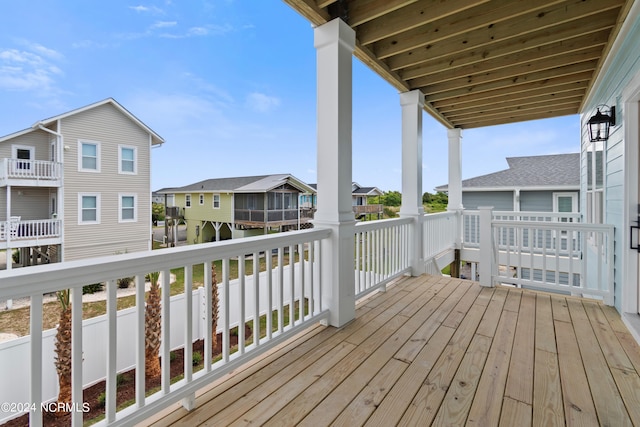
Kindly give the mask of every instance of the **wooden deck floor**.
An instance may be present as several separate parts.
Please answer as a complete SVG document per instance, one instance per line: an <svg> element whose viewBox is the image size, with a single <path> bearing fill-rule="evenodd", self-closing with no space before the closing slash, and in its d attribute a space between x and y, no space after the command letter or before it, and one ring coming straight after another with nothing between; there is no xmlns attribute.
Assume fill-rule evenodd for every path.
<svg viewBox="0 0 640 427"><path fill-rule="evenodd" d="M356 320L341 329L318 326L204 392L196 400L197 407L192 413L180 408L164 416L154 425L223 426L229 425L380 426L474 425L482 426L575 425L640 426L640 350L614 309L593 301L503 287L483 288L471 281L429 276L402 279L385 293L376 294L358 306Z"/></svg>

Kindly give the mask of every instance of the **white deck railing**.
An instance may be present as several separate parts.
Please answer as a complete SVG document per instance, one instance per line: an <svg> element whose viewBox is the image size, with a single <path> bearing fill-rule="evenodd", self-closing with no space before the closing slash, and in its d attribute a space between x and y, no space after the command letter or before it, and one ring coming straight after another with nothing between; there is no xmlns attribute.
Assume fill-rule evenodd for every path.
<svg viewBox="0 0 640 427"><path fill-rule="evenodd" d="M459 221L458 222L459 214L454 211L423 215L423 252L424 260L427 261L447 250L455 249L461 237Z"/></svg>
<svg viewBox="0 0 640 427"><path fill-rule="evenodd" d="M103 338L106 342L106 419L100 424L129 425L142 420L161 409L182 399L183 405L189 407L193 404L194 392L208 383L276 345L311 324L328 318L328 308L323 306L319 275L321 265L320 250L323 240L330 236L331 231L325 228L139 253L126 254L19 269L0 273L0 300L30 296L30 371L24 372L22 380L30 383L30 402L42 402L42 369L54 369L53 360L43 361L42 341L43 294L71 288L72 307L82 306L82 286L93 283L106 282L107 296L107 331ZM161 287L168 290L171 269L184 269L184 336L185 360L192 360L191 345L193 338L193 311L192 307L193 265L204 265L206 303L204 369L195 373L190 363L184 363L184 378L172 385L169 371L170 345L164 345L161 351L162 363L161 390L145 397L145 358L144 339L145 319L144 286L136 286L135 328L125 333L135 335L136 399L132 406L116 411L117 342L116 279L124 277L135 277L135 284L142 284L147 273L161 271ZM83 408L82 395L83 373L82 310L72 310L73 357L72 364L74 408ZM211 350L211 265L214 260L221 260L223 270L218 273L221 315L217 322L222 331L222 355L219 361L213 362ZM162 292L162 342L171 343L171 327L170 292ZM238 345L231 347L230 331L233 327L229 317L232 310L252 328L252 336L245 336L244 327L238 327ZM230 295L229 267L232 259L238 259L239 284L236 295ZM244 272L247 253L254 260L265 258L265 271L261 275L259 263L252 262L252 271ZM29 413L31 426L42 426L42 413L39 407ZM72 425L81 426L83 414L80 410L72 413ZM271 253L277 253L276 267L272 260ZM265 318L265 328L260 326L260 317ZM286 301L283 295L293 295ZM286 293L283 286L290 287ZM285 270L285 261L290 267Z"/></svg>
<svg viewBox="0 0 640 427"><path fill-rule="evenodd" d="M355 245L355 286L356 298L362 297L368 293L385 286L390 281L409 271L411 266L409 249L411 218L399 218L376 221L361 222L356 224Z"/></svg>
<svg viewBox="0 0 640 427"><path fill-rule="evenodd" d="M489 273L493 282L523 286L585 296L593 296L601 298L608 304L613 304L613 275L614 231L613 226L580 223L580 214L540 212L492 212L491 219L488 225L482 223L479 211L463 211L463 260L475 263L481 261L480 251L491 251L492 264ZM483 233L491 233L490 248L482 248L480 244Z"/></svg>
<svg viewBox="0 0 640 427"><path fill-rule="evenodd" d="M39 160L28 160L8 158L4 158L0 170L0 180L6 179L29 180L60 180L62 176L62 164L58 162Z"/></svg>
<svg viewBox="0 0 640 427"><path fill-rule="evenodd" d="M40 239L61 237L62 229L62 221L58 219L44 219L40 220L1 221L0 222L0 241L5 241L36 240Z"/></svg>

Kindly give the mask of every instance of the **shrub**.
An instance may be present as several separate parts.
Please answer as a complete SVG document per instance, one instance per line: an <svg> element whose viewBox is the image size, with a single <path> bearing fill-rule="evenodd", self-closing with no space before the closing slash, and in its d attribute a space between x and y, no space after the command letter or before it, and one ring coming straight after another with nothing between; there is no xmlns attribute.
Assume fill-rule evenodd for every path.
<svg viewBox="0 0 640 427"><path fill-rule="evenodd" d="M18 264L20 261L20 251L17 249L16 249L12 251L12 259L14 263Z"/></svg>
<svg viewBox="0 0 640 427"><path fill-rule="evenodd" d="M116 378L116 382L117 386L121 386L122 385L128 381L128 379L124 374L120 373L121 374L117 374Z"/></svg>
<svg viewBox="0 0 640 427"><path fill-rule="evenodd" d="M106 396L105 392L103 392L98 396L97 401L99 407L105 407L106 400Z"/></svg>
<svg viewBox="0 0 640 427"><path fill-rule="evenodd" d="M194 352L192 356L192 365L194 366L199 365L202 361L202 354L199 352Z"/></svg>
<svg viewBox="0 0 640 427"><path fill-rule="evenodd" d="M96 283L84 286L83 285L82 291L83 295L86 294L94 294L94 293L102 291L103 287L103 283Z"/></svg>
<svg viewBox="0 0 640 427"><path fill-rule="evenodd" d="M170 351L170 362L174 362L177 358L177 356L175 352L176 351L172 351L171 353Z"/></svg>
<svg viewBox="0 0 640 427"><path fill-rule="evenodd" d="M117 285L119 289L128 289L131 283L134 279L133 277L127 277L123 278L117 279Z"/></svg>

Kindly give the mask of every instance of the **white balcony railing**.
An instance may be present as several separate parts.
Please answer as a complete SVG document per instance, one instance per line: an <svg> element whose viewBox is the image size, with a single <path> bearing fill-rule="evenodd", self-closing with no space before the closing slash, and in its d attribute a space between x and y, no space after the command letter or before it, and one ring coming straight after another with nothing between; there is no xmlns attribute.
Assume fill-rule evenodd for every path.
<svg viewBox="0 0 640 427"><path fill-rule="evenodd" d="M40 180L53 181L60 180L62 176L62 164L58 162L39 160L26 160L20 159L4 158L0 170L0 180L33 180L42 181Z"/></svg>
<svg viewBox="0 0 640 427"><path fill-rule="evenodd" d="M413 221L409 218L400 218L375 221L360 222L356 224L355 245L355 285L356 299L382 287L392 280L409 271L411 266L409 246L410 238L410 226Z"/></svg>
<svg viewBox="0 0 640 427"><path fill-rule="evenodd" d="M182 399L185 406L191 405L195 391L217 378L266 351L309 325L328 318L328 308L323 306L319 277L321 265L320 252L322 241L330 236L331 231L326 229L313 229L301 231L139 253L126 254L19 269L0 273L0 300L30 296L30 368L25 372L12 372L16 382L29 384L29 394L25 401L45 402L53 397L43 393L43 369L54 370L53 359L43 360L42 330L43 294L71 288L72 307L82 307L82 286L100 282L106 283L107 297L106 325L101 336L105 347L100 357L106 358L106 424L133 424L146 418L156 411ZM184 363L184 378L172 385L169 370L171 345L164 345L161 350L162 370L161 391L145 397L145 351L144 347L145 315L145 274L159 270L162 289L169 289L171 269L184 271L184 309L181 319L174 318L170 308L170 292L162 292L162 343L172 343L172 326L181 320L185 360L190 360L194 318L192 295L194 265L204 264L205 319L205 349L212 348L211 267L214 260L221 260L222 270L218 272L219 312L218 326L222 337L222 352L220 361L213 362L211 350L204 350L204 370L195 373L190 363ZM73 357L72 364L73 401L76 408L82 408L83 366L96 361L88 360L90 352L82 341L82 310L72 310ZM119 350L135 354L136 400L132 406L116 411L116 376ZM135 326L124 331L117 327L116 294L116 280L123 277L135 277L136 289ZM135 336L135 348L119 349L120 333ZM39 407L29 413L31 426L42 426L42 413ZM253 330L251 336L245 336L244 327L238 327L236 347L231 345L231 328L247 325ZM236 259L238 267L238 283L232 287L228 273ZM82 411L72 412L72 425L82 425ZM231 313L243 320L233 324ZM251 265L250 271L245 271L245 261ZM256 261L262 259L263 269Z"/></svg>
<svg viewBox="0 0 640 427"><path fill-rule="evenodd" d="M60 238L62 233L62 221L58 219L43 219L40 220L0 221L0 241L4 242L13 241L36 240L52 238Z"/></svg>
<svg viewBox="0 0 640 427"><path fill-rule="evenodd" d="M593 296L601 298L608 304L613 304L613 277L614 226L580 223L580 214L528 212L492 212L487 223L483 224L480 211L463 211L463 260L475 263L480 262L491 263L490 268L485 270L485 275L492 276L486 283L495 282L536 288L584 296ZM481 237L486 233L490 236L489 247L481 247ZM483 261L482 252L486 255ZM486 256L490 251L491 257Z"/></svg>
<svg viewBox="0 0 640 427"><path fill-rule="evenodd" d="M105 281L107 290L107 306L101 338L103 347L100 362L106 382L106 415L102 425L126 425L142 421L161 409L180 401L186 408L192 408L196 390L253 359L316 322L328 320L332 292L322 288L321 273L325 261L320 255L322 246L331 235L331 229L314 229L148 252L118 255L0 272L0 300L30 297L30 334L27 338L30 356L27 370L11 370L12 384L28 384L28 396L1 395L15 390L0 388L0 401L46 402L56 397L43 390L43 370L54 371L53 355L44 356L42 323L43 317L43 294L71 288L72 307L81 307L83 285ZM481 248L462 246L463 259L482 263L479 253L489 254L488 267L490 283L500 282L523 286L528 285L566 292L602 296L608 304L612 302L613 227L593 226L572 222L496 220L490 212L482 212L477 224L483 239L478 241ZM358 223L354 228L355 296L361 297L412 269L415 227L422 227L424 241L435 241L423 246L423 258L455 248L462 234L459 212L449 212L416 218L406 218ZM184 273L181 309L174 310L170 292L162 292L161 390L145 397L145 291L142 285L146 273L160 271L162 289L169 289L171 271ZM82 408L84 367L95 362L89 337L83 338L82 310L72 310L73 353L72 362L73 401L76 408ZM185 347L185 360L191 360L191 344L195 339L194 324L199 318L204 332L204 369L194 373L191 363L184 363L184 378L172 385L169 370L170 351L177 346ZM136 390L135 404L116 410L116 378L123 351L134 355ZM135 276L136 299L131 326L123 329L116 307L116 279ZM222 266L218 274L219 312L217 332L221 333L222 353L219 360L214 362L211 350L212 332L212 281L209 273L213 262L219 260ZM193 268L203 264L204 273L203 310L198 310L193 298ZM42 426L42 414L39 407L29 413L31 425ZM238 280L230 281L230 268L237 259ZM72 425L81 425L83 414L79 411L72 413ZM121 333L134 337L133 344L123 347ZM231 330L237 326L237 345L231 345ZM585 278L592 275L600 284L593 287ZM510 272L515 268L517 275L499 273L498 265ZM242 324L251 327L250 336L246 336Z"/></svg>

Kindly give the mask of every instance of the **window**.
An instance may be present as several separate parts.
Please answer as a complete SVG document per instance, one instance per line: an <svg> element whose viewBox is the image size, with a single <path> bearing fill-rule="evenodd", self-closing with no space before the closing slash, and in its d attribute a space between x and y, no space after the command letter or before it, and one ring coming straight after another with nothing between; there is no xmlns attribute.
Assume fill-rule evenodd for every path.
<svg viewBox="0 0 640 427"><path fill-rule="evenodd" d="M119 194L119 222L133 222L137 221L136 198L136 194Z"/></svg>
<svg viewBox="0 0 640 427"><path fill-rule="evenodd" d="M137 174L137 147L119 146L119 173L124 174Z"/></svg>
<svg viewBox="0 0 640 427"><path fill-rule="evenodd" d="M600 224L604 222L603 213L604 179L604 146L602 141L590 143L587 155L587 192L586 196L587 206L586 219L587 217L587 223Z"/></svg>
<svg viewBox="0 0 640 427"><path fill-rule="evenodd" d="M199 194L199 205L204 205L204 194Z"/></svg>
<svg viewBox="0 0 640 427"><path fill-rule="evenodd" d="M100 172L100 144L96 142L83 141L79 141L79 147L78 149L79 153L78 160L79 160L78 169L81 171L92 172Z"/></svg>
<svg viewBox="0 0 640 427"><path fill-rule="evenodd" d="M78 193L78 205L79 209L78 216L78 224L100 224L100 195L93 193Z"/></svg>
<svg viewBox="0 0 640 427"><path fill-rule="evenodd" d="M19 160L24 160L22 161L17 161L14 167L20 170L27 170L31 169L31 160L34 160L35 147L14 145L12 146L13 158Z"/></svg>
<svg viewBox="0 0 640 427"><path fill-rule="evenodd" d="M213 208L215 209L219 209L220 207L220 195L218 194L214 194L213 197Z"/></svg>
<svg viewBox="0 0 640 427"><path fill-rule="evenodd" d="M186 208L190 208L191 206L191 194L186 194L185 197L185 206Z"/></svg>

